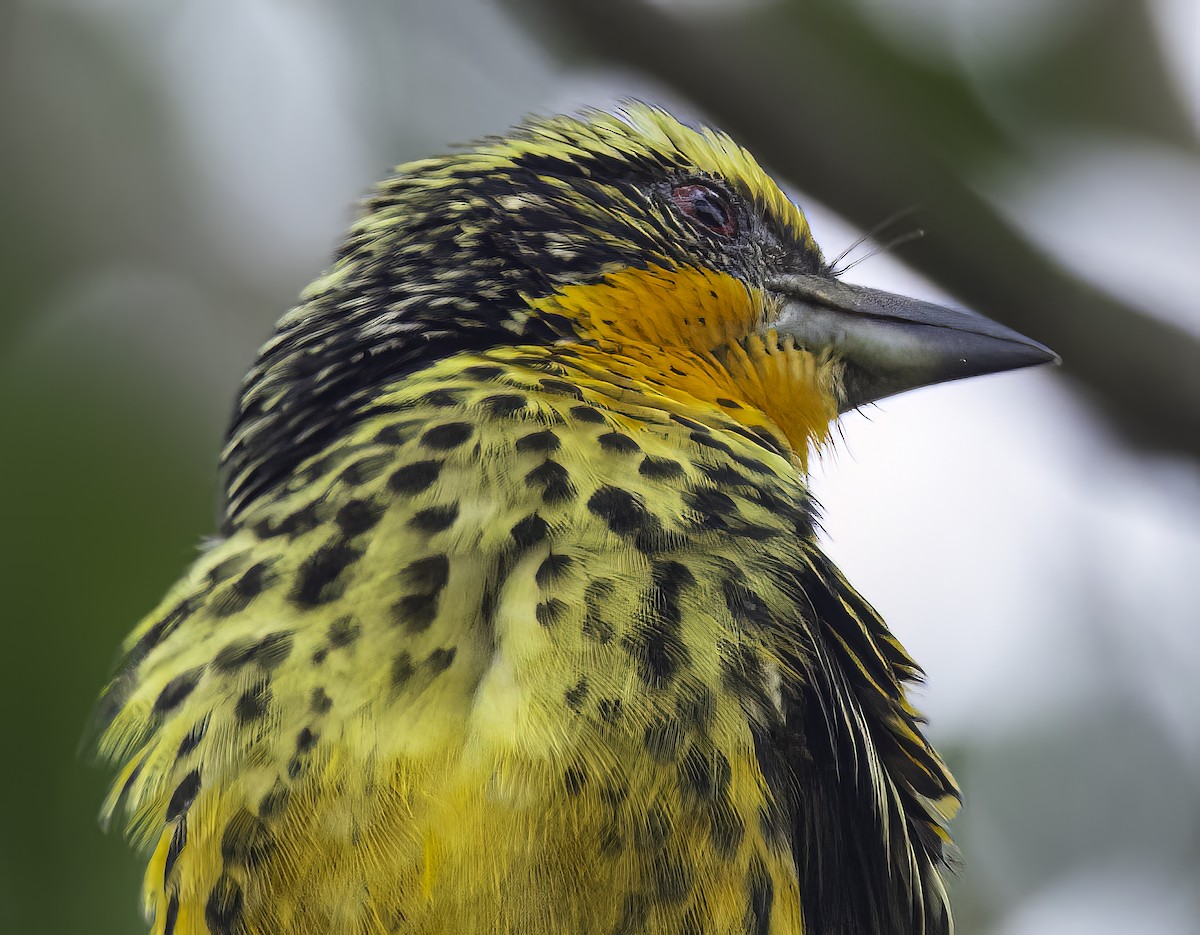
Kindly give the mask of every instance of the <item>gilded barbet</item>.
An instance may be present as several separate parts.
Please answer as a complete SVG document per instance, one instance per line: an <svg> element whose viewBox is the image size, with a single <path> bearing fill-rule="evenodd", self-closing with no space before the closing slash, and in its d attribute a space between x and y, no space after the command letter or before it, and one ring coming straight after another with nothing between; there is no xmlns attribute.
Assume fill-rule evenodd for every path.
<svg viewBox="0 0 1200 935"><path fill-rule="evenodd" d="M328 269L281 320L244 382L221 459L221 524L184 577L126 641L124 661L100 701L101 752L121 767L104 813L126 809L133 838L149 852L144 908L155 935L623 933L947 933L952 928L944 879L959 791L905 692L921 671L875 612L822 553L805 471L841 413L913 387L1052 361L1049 350L985 318L842 282L823 258L802 212L732 139L641 104L620 112L538 119L452 155L409 163L373 192Z"/></svg>

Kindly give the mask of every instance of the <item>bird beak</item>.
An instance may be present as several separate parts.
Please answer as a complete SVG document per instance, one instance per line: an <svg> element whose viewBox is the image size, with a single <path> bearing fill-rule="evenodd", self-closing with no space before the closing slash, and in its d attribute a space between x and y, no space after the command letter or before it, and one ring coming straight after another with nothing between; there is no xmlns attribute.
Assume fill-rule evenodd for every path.
<svg viewBox="0 0 1200 935"><path fill-rule="evenodd" d="M826 275L788 274L766 283L780 304L780 316L771 324L780 336L791 336L798 345L814 352L827 351L846 363L844 399L838 404L841 412L917 387L1047 363L1060 363L1060 358L1045 346L976 313L954 309L840 281Z"/></svg>

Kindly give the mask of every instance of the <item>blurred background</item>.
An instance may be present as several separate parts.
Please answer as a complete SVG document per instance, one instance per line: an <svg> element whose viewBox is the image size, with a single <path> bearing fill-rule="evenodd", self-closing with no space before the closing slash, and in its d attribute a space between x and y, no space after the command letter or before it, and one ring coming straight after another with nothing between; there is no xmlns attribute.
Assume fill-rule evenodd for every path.
<svg viewBox="0 0 1200 935"><path fill-rule="evenodd" d="M393 165L508 126L528 112L556 112L638 96L723 126L750 147L804 206L829 257L895 211L916 208L887 234L923 227L927 236L856 266L847 279L976 308L1054 347L1065 365L922 390L845 419L842 439L813 478L826 510L827 547L929 672L918 699L967 796L956 830L966 862L953 884L960 933L1200 934L1200 154L1200 5L1192 0L496 0L16 0L0 7L0 464L2 498L4 818L0 823L0 927L15 933L138 933L139 858L95 820L108 778L78 748L92 702L110 671L117 643L185 567L214 518L216 456L237 383L278 316L325 263L363 192Z"/></svg>

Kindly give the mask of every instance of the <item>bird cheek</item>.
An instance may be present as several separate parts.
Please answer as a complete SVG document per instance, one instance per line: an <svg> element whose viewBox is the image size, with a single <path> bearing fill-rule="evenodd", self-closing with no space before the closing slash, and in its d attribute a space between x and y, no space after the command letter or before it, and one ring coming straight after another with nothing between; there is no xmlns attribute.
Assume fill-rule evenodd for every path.
<svg viewBox="0 0 1200 935"><path fill-rule="evenodd" d="M576 321L579 336L620 346L636 343L705 354L748 333L762 321L762 294L731 275L706 268L691 266L671 268L653 266L642 269L629 268L610 273L597 283L565 286L550 296L530 301L536 313L557 315Z"/></svg>

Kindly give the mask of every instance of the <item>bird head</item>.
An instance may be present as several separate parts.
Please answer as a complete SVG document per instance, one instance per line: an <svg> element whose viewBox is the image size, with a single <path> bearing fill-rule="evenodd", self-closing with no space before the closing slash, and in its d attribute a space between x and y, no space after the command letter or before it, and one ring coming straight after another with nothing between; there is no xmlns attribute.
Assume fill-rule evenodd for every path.
<svg viewBox="0 0 1200 935"><path fill-rule="evenodd" d="M247 379L224 458L229 514L350 425L363 404L391 382L452 355L509 345L565 348L594 373L642 383L654 393L721 408L745 423L783 435L800 461L811 444L822 442L839 413L914 387L1052 361L1049 349L981 316L841 282L825 262L803 214L745 149L720 132L684 125L662 110L635 104L619 115L599 112L529 121L506 136L487 139L455 154L409 163L376 189L329 270L284 318Z"/></svg>

